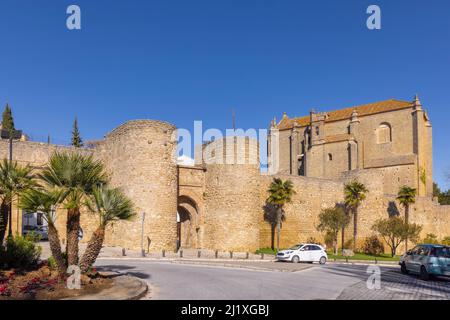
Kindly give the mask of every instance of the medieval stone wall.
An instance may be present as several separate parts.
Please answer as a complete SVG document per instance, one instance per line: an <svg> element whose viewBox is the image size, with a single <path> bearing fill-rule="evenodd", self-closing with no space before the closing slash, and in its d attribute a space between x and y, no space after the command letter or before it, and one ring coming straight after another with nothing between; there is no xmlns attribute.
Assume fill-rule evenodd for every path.
<svg viewBox="0 0 450 320"><path fill-rule="evenodd" d="M128 122L114 130L97 146L97 155L105 164L111 178L111 184L122 189L127 196L133 201L137 215L132 221L116 223L107 231L105 244L126 247L135 249L140 247L143 213L145 213L144 226L144 250L175 249L177 240L176 225L177 200L178 192L177 168L175 159L176 147L176 127L166 122L147 120L137 120Z"/></svg>
<svg viewBox="0 0 450 320"><path fill-rule="evenodd" d="M307 241L308 238L313 237L319 241L323 241L323 235L316 230L318 223L318 215L322 209L334 206L343 201L343 186L342 182L315 178L308 178L299 176L279 175L274 176L261 176L259 200L260 238L260 247L271 247L273 233L271 219L266 219L274 215L268 209L264 210L270 184L275 177L285 180L289 179L293 182L296 193L293 197L291 202L285 206L285 214L286 220L282 225L282 229L280 241L280 247L283 248L299 243Z"/></svg>
<svg viewBox="0 0 450 320"><path fill-rule="evenodd" d="M20 165L29 165L34 169L34 173L37 173L47 164L50 157L54 152L80 152L86 155L93 155L96 151L89 149L81 149L65 146L43 143L27 141L13 141L13 161L17 161ZM13 209L12 207L13 216L12 229L14 234L21 233L22 229L23 219L22 210L18 208L17 203L13 203ZM65 242L66 233L65 226L66 217L65 212L61 207L57 211L57 216L58 218L56 222L60 235L61 240ZM9 142L5 140L0 140L0 160L9 159Z"/></svg>
<svg viewBox="0 0 450 320"><path fill-rule="evenodd" d="M316 230L320 211L343 201L344 184L355 179L365 184L370 191L359 209L358 234L361 240L374 233L371 228L375 221L393 214L404 216L404 211L395 198L400 186L405 184L416 187L417 163L408 159L397 162L389 162L392 157L383 158L383 153L372 153L379 158L372 161L370 169L349 171L331 180L288 175L260 175L257 141L248 138L236 137L215 141L204 146L199 165L193 167L177 166L175 160L176 143L174 126L165 122L147 120L129 121L111 132L92 149L81 149L31 142L14 142L14 159L23 164L30 164L38 170L47 163L50 155L55 151L81 152L93 155L104 162L111 178L112 187L121 187L133 202L138 215L131 221L114 223L107 231L105 245L136 249L141 248L142 212L146 213L144 224L144 249L151 251L164 249L175 250L177 241L177 209L183 209L190 213L189 226L192 246L217 250L252 251L258 248L271 246L272 232L270 223L264 219L267 190L274 177L293 180L296 192L291 203L286 206L286 221L282 224L281 247L287 247L312 237L323 242L323 235ZM440 206L429 197L418 197L416 204L410 209L410 221L423 225L422 238L428 233L434 233L440 238L450 235L450 206ZM81 224L84 231L83 242L87 241L99 222L96 215L83 211ZM61 207L58 211L58 227L62 241L65 241L65 211ZM13 232L20 229L22 216L15 205L13 211ZM8 141L0 141L0 158L8 158ZM346 239L352 239L353 227L351 223L346 232ZM334 166L340 160L333 155L333 162L326 165ZM394 135L399 127L393 123Z"/></svg>
<svg viewBox="0 0 450 320"><path fill-rule="evenodd" d="M217 157L226 157L228 163L233 157L236 164L225 164L209 162L205 175L205 207L203 244L205 248L221 250L249 250L253 251L259 248L259 234L261 206L259 200L260 181L259 155L257 143L253 140L248 138L235 137L234 139L226 139L213 142L209 147L213 148L218 147L213 153Z"/></svg>

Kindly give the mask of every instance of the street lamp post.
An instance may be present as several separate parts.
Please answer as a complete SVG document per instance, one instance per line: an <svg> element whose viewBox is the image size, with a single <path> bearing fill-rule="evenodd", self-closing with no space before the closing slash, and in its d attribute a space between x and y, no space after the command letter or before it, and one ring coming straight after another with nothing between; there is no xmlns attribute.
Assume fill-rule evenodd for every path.
<svg viewBox="0 0 450 320"><path fill-rule="evenodd" d="M17 140L21 138L22 136L22 131L20 130L12 130L2 129L0 134L2 139L8 139L9 141L9 160L10 164L12 164L13 156L13 140ZM11 237L12 235L12 203L10 203L8 208L9 212L9 225L8 236Z"/></svg>
<svg viewBox="0 0 450 320"><path fill-rule="evenodd" d="M142 257L145 257L144 242L144 228L145 216L145 212L142 213L141 230L141 253Z"/></svg>

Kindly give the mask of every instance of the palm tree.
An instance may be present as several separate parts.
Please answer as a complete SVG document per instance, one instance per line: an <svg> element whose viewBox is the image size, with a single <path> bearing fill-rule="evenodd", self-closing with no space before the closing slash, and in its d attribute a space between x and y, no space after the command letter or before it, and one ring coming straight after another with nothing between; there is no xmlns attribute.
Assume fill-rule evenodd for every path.
<svg viewBox="0 0 450 320"><path fill-rule="evenodd" d="M68 265L78 265L78 248L80 224L80 211L87 197L92 194L94 187L107 183L107 177L104 170L104 166L100 161L94 160L92 156L83 155L78 153L63 153L55 152L51 157L48 164L38 176L47 184L48 189L57 189L62 193L58 203L62 203L67 211L67 219L66 232L67 236L66 251L68 261Z"/></svg>
<svg viewBox="0 0 450 320"><path fill-rule="evenodd" d="M109 189L106 187L103 186L94 188L91 199L86 202L87 206L91 212L97 213L99 217L99 225L95 232L92 235L80 263L80 266L82 273L86 273L95 262L101 250L104 240L106 227L112 222L119 220L129 220L135 215L132 203L119 189Z"/></svg>
<svg viewBox="0 0 450 320"><path fill-rule="evenodd" d="M353 212L354 222L353 246L353 250L356 250L357 235L358 223L358 208L363 200L366 198L366 194L368 191L365 185L355 180L345 185L344 189L345 205Z"/></svg>
<svg viewBox="0 0 450 320"><path fill-rule="evenodd" d="M12 236L12 204L23 192L36 186L37 184L35 177L30 166L22 166L15 162L11 162L5 159L0 164L0 196L1 200L0 209L0 244L3 242L8 224L9 224L8 236Z"/></svg>
<svg viewBox="0 0 450 320"><path fill-rule="evenodd" d="M65 275L66 271L66 263L62 254L61 245L58 232L55 226L56 216L56 206L61 197L61 193L55 190L51 191L33 189L22 194L20 201L20 207L26 211L43 213L48 225L48 234L50 249L53 257L57 265L59 274L61 276Z"/></svg>
<svg viewBox="0 0 450 320"><path fill-rule="evenodd" d="M291 202L292 196L296 193L293 185L292 181L288 180L284 181L278 178L274 178L268 190L269 196L266 201L267 204L273 205L276 209L277 214L276 215L277 237L277 252L279 251L279 247L281 227L281 223L283 216L284 212L283 208L285 204Z"/></svg>
<svg viewBox="0 0 450 320"><path fill-rule="evenodd" d="M402 186L399 190L398 194L397 199L400 203L405 209L405 223L408 224L409 222L409 213L410 205L415 203L416 191L416 189L408 186ZM408 239L406 239L405 242L405 247L407 251L408 249Z"/></svg>

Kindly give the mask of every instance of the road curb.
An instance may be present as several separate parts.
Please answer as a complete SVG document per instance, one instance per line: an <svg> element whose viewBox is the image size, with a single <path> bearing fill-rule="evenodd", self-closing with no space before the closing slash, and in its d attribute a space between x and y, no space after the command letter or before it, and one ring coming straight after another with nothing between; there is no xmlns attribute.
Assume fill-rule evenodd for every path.
<svg viewBox="0 0 450 320"><path fill-rule="evenodd" d="M217 267L231 268L240 269L244 269L258 271L263 271L288 272L290 271L287 271L270 268L263 268L251 266L239 265L234 264L218 263L211 263L196 261L172 261L169 263L175 264L196 265L202 266Z"/></svg>
<svg viewBox="0 0 450 320"><path fill-rule="evenodd" d="M76 297L67 298L61 300L138 300L142 298L147 294L149 289L147 283L138 278L127 275L119 275L112 278L114 282L113 286L98 293Z"/></svg>
<svg viewBox="0 0 450 320"><path fill-rule="evenodd" d="M344 260L340 260L332 261L330 260L326 263L329 264L348 265L366 265L385 266L398 266L398 262L391 262L381 261L383 262L377 261L378 262L373 261L353 260L355 261L350 260L347 262Z"/></svg>

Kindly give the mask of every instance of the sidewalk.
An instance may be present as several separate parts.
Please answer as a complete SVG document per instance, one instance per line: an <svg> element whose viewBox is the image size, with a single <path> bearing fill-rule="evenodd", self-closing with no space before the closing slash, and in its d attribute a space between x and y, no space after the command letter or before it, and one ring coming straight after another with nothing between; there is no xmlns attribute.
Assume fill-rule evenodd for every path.
<svg viewBox="0 0 450 320"><path fill-rule="evenodd" d="M103 247L98 259L115 259L119 260L126 259L144 261L155 261L176 263L181 264L214 265L243 268L268 270L291 271L297 271L305 269L304 267L285 267L296 264L275 262L275 256L266 254L262 256L258 254L242 252L233 253L232 258L229 252L218 252L217 259L215 251L204 249L200 250L200 258L198 255L198 249L187 249L183 250L182 257L180 252L177 253L166 251L164 258L162 252L156 252L146 253L144 258L138 250L128 250L122 251L122 248L116 247ZM399 262L387 261L355 260L344 261L346 260L329 260L326 264L351 265L367 265L390 266L397 266ZM51 254L49 248L48 242L41 242L42 252L41 257L46 260ZM80 255L84 252L86 245L80 243ZM300 266L311 266L311 264L297 264Z"/></svg>

